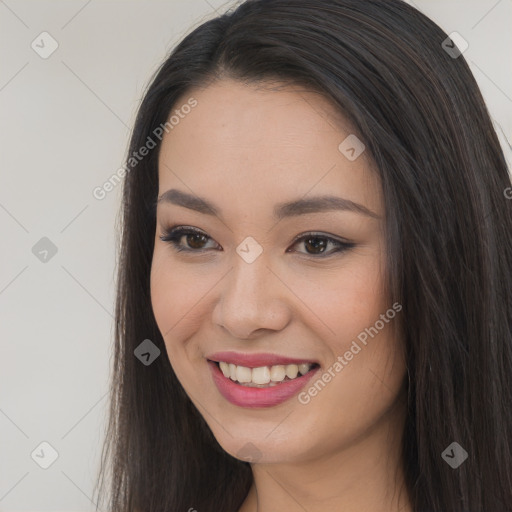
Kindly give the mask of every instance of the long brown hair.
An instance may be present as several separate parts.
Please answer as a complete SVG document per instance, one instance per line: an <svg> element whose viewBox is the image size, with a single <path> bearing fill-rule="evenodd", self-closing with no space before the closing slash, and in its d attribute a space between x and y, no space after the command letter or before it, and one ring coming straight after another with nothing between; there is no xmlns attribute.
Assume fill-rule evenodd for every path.
<svg viewBox="0 0 512 512"><path fill-rule="evenodd" d="M226 76L249 83L275 80L304 85L325 95L353 125L377 165L386 206L387 268L392 300L403 304L403 333L408 367L408 415L403 437L403 463L410 495L416 512L500 512L512 509L512 204L503 193L511 184L506 162L479 88L462 54L456 57L442 46L448 35L424 15L401 0L248 0L234 10L202 24L182 40L155 74L140 106L131 139L128 157L142 147L190 90ZM237 512L252 482L251 466L224 453L174 374L152 312L149 283L155 228L155 201L158 191L158 142L156 147L127 174L124 181L110 412L102 459L100 499L110 476L108 509L114 512L175 512L196 509L200 512ZM161 350L161 356L147 367L134 356L134 349L148 338ZM468 460L453 470L440 455L454 440L468 452Z"/></svg>

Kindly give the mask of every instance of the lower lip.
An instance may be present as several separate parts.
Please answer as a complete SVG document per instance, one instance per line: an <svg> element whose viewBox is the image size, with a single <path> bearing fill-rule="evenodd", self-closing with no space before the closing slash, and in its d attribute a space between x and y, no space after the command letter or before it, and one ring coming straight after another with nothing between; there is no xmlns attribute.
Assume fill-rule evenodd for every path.
<svg viewBox="0 0 512 512"><path fill-rule="evenodd" d="M317 367L306 374L302 376L276 385L271 387L263 388L248 387L238 384L229 378L226 378L216 363L208 361L212 373L213 379L219 391L226 400L233 404L241 407L254 408L270 407L275 406L284 402L295 395L300 391L319 369L319 367Z"/></svg>

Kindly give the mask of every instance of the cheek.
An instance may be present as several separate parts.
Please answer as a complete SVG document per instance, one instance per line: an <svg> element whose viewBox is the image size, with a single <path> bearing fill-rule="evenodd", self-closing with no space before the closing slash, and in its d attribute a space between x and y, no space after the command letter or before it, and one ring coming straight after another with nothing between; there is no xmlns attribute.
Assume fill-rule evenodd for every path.
<svg viewBox="0 0 512 512"><path fill-rule="evenodd" d="M322 446L326 453L350 445L363 433L379 422L395 404L402 388L406 371L400 343L395 334L396 322L400 321L400 314L383 294L378 272L359 272L349 276L345 275L342 281L332 283L325 293L310 298L323 306L319 314L331 332L322 339L326 348L325 366L298 396L303 417L307 418L304 429L317 431L316 441L309 446L310 453L304 457L312 455Z"/></svg>
<svg viewBox="0 0 512 512"><path fill-rule="evenodd" d="M215 271L208 265L184 263L169 255L165 248L156 248L154 252L150 277L151 299L154 316L159 330L163 338L170 364L175 375L186 393L206 420L215 412L209 405L206 410L202 404L209 402L204 397L205 389L209 389L209 371L198 371L198 367L207 370L203 352L197 341L211 336L210 322L213 305L214 289L225 272ZM215 431L215 425L209 426Z"/></svg>
<svg viewBox="0 0 512 512"><path fill-rule="evenodd" d="M352 261L349 268L337 270L313 287L304 287L303 301L317 314L325 327L323 341L328 349L325 359L326 367L304 391L301 401L307 411L315 411L320 418L324 411L337 412L329 418L332 427L341 428L346 432L355 432L374 421L392 405L400 392L405 372L405 366L399 341L395 335L396 322L400 321L401 307L395 308L384 292L384 277L383 267L375 256Z"/></svg>
<svg viewBox="0 0 512 512"><path fill-rule="evenodd" d="M190 281L190 276L186 273L177 271L175 267L169 264L169 257L165 255L165 251L155 249L151 270L150 284L151 288L151 300L154 316L167 348L172 345L175 350L168 350L169 357L176 353L177 346L175 340L181 340L186 338L186 327L194 313L193 306L202 294L201 287L205 285L199 280Z"/></svg>
<svg viewBox="0 0 512 512"><path fill-rule="evenodd" d="M154 315L160 331L166 341L167 334L173 327L176 321L178 308L187 306L182 301L178 300L178 296L183 295L180 291L184 285L183 281L178 274L169 271L162 258L156 251L152 262L150 283L151 291L151 301Z"/></svg>
<svg viewBox="0 0 512 512"><path fill-rule="evenodd" d="M158 243L155 249L151 269L150 283L151 291L151 302L156 321L164 338L168 335L174 337L176 332L184 328L194 315L201 297L205 295L210 286L208 280L212 280L212 276L203 275L198 267L191 271L173 261L166 249L160 247Z"/></svg>
<svg viewBox="0 0 512 512"><path fill-rule="evenodd" d="M326 271L313 270L300 276L295 276L295 280L300 279L302 283L300 287L300 298L304 303L318 318L323 326L317 333L327 342L332 352L341 353L348 349L346 345L367 327L374 324L381 314L386 312L391 306L389 299L385 295L383 289L385 276L378 258L378 251L353 255L346 260L346 264Z"/></svg>
<svg viewBox="0 0 512 512"><path fill-rule="evenodd" d="M188 283L184 274L170 269L166 260L155 253L152 265L151 274L151 300L154 316L159 330L163 338L168 358L178 381L183 382L190 381L191 370L188 366L188 357L185 351L187 346L185 341L189 335L186 324L190 325L190 316L193 312L194 294L190 290L197 290L197 285Z"/></svg>

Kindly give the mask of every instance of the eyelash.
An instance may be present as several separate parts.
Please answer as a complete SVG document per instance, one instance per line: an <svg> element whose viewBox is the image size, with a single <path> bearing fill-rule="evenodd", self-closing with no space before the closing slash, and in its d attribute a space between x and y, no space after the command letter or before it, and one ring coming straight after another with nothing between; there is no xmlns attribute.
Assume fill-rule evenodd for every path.
<svg viewBox="0 0 512 512"><path fill-rule="evenodd" d="M199 229L187 226L181 226L177 227L171 227L164 230L164 234L159 237L164 243L169 243L174 250L178 252L197 253L204 253L210 249L193 249L187 248L179 243L181 238L186 235L202 235L206 237L208 241L212 239ZM320 233L311 232L299 236L295 238L292 245L294 245L298 243L311 238L328 240L326 242L335 244L337 248L328 253L322 253L315 254L299 252L299 253L317 259L327 258L336 253L343 253L355 246L355 244L341 241Z"/></svg>

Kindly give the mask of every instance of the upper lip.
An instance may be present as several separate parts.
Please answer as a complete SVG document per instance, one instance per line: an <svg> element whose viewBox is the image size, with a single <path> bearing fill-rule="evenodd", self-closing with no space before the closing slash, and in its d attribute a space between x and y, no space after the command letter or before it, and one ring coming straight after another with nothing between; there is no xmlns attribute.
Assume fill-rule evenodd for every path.
<svg viewBox="0 0 512 512"><path fill-rule="evenodd" d="M246 367L253 368L268 366L293 364L300 365L298 364L309 363L318 364L316 360L305 358L300 359L276 354L264 353L240 353L232 351L226 351L224 352L218 352L207 356L208 360L216 362L224 362Z"/></svg>

